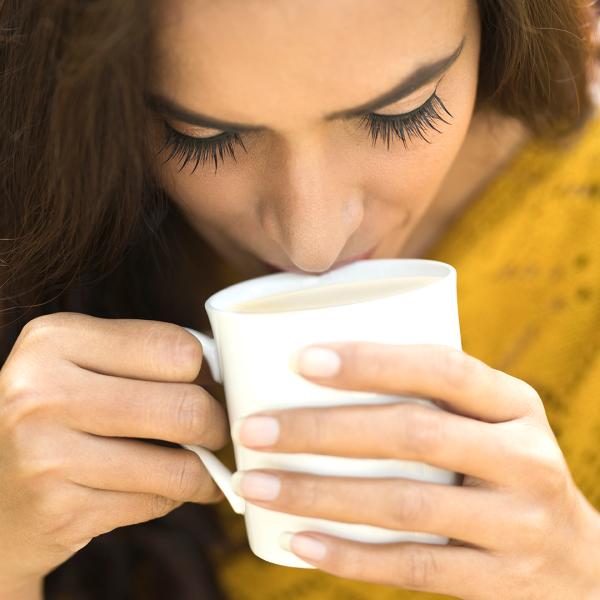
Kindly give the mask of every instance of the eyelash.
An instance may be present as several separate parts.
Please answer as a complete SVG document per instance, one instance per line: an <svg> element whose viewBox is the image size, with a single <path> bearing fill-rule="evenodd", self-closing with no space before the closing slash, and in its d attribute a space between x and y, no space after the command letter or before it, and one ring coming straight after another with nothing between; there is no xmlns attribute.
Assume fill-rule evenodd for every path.
<svg viewBox="0 0 600 600"><path fill-rule="evenodd" d="M368 129L374 146L380 137L389 149L392 138L399 138L406 150L409 141L416 136L427 143L431 143L425 135L427 128L442 133L435 125L436 120L450 125L440 113L442 109L448 116L453 117L435 91L430 98L417 108L401 115L381 115L374 113L369 113L360 117L360 123ZM246 153L247 151L238 132L227 131L211 138L200 139L185 135L176 130L164 121L165 128L163 145L158 154L166 148L170 148L170 152L164 163L178 157L180 164L179 172L191 161L195 161L192 174L201 163L203 165L209 161L214 163L216 173L219 161L223 162L227 156L235 160L235 146L239 144Z"/></svg>
<svg viewBox="0 0 600 600"><path fill-rule="evenodd" d="M222 163L225 157L230 156L235 162L235 145L239 145L246 151L243 141L237 132L225 132L210 138L200 139L185 135L176 130L164 121L165 128L163 145L157 154L159 154L166 148L170 148L170 154L163 162L167 162L178 157L180 164L179 172L191 161L196 161L192 173L196 170L199 164L204 164L212 159L214 163L216 173L219 159Z"/></svg>
<svg viewBox="0 0 600 600"><path fill-rule="evenodd" d="M435 91L430 98L417 108L407 113L399 115L378 115L372 112L361 117L361 123L369 130L374 147L380 136L389 149L392 137L396 137L401 140L405 149L413 137L418 137L427 143L431 143L425 135L426 129L432 129L438 133L442 132L434 125L437 120L449 125L440 112L442 109L448 116L453 117Z"/></svg>

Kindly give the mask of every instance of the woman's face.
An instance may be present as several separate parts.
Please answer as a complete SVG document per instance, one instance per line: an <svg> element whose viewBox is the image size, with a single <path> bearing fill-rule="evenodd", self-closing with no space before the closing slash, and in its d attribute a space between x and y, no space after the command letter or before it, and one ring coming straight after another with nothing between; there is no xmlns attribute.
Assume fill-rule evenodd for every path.
<svg viewBox="0 0 600 600"><path fill-rule="evenodd" d="M476 92L479 52L479 17L475 0L330 0L322 3L311 0L166 0L158 15L156 55L149 94L151 105L159 117L153 122L152 134L157 154L156 167L159 181L193 227L216 251L249 277L269 272L266 262L283 269L320 273L345 260L375 249L372 258L396 257L435 197L464 140L471 119Z"/></svg>

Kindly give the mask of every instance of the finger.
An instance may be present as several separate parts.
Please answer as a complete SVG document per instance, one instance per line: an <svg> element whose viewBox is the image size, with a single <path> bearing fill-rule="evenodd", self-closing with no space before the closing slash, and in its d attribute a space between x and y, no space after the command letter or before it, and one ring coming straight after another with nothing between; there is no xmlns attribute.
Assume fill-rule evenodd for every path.
<svg viewBox="0 0 600 600"><path fill-rule="evenodd" d="M181 502L187 501L202 503L216 502L223 497L200 460L194 453L184 449L164 447L134 440L108 439L79 433L73 447L78 449L76 455L71 457L66 473L70 481L90 488L126 492L143 493L168 498Z"/></svg>
<svg viewBox="0 0 600 600"><path fill-rule="evenodd" d="M182 505L183 502L153 494L93 489L77 485L80 492L80 497L86 499L82 504L85 508L85 517L86 523L82 526L91 538L113 530L119 527L137 524L162 517Z"/></svg>
<svg viewBox="0 0 600 600"><path fill-rule="evenodd" d="M514 480L517 458L526 456L534 441L534 431L529 432L529 437L513 434L509 430L517 430L513 423L492 424L453 414L435 407L409 403L307 408L298 408L253 415L235 423L233 429L233 436L239 443L255 449L279 452L320 454L362 458L390 458L423 462L437 467L471 475L478 478L497 483Z"/></svg>
<svg viewBox="0 0 600 600"><path fill-rule="evenodd" d="M500 589L496 596L488 590L493 583L498 567L495 557L480 550L461 547L410 543L388 544L366 544L311 532L282 539L283 545L308 562L322 570L344 578L396 586L404 589L450 595L466 600L497 597L501 597Z"/></svg>
<svg viewBox="0 0 600 600"><path fill-rule="evenodd" d="M71 312L62 312L35 319L27 324L25 339L34 339L38 348L48 345L59 349L61 356L84 369L118 376L160 381L194 381L199 373L202 361L202 347L194 336L178 325L156 321L136 319L109 319Z"/></svg>
<svg viewBox="0 0 600 600"><path fill-rule="evenodd" d="M332 377L308 377L315 381L331 387L377 393L416 396L438 400L454 412L490 422L506 421L538 413L541 407L541 400L533 388L523 381L490 367L483 362L459 350L447 346L435 345L397 345L362 342L348 342L333 344L319 344L319 348L333 348L341 358L341 367L339 373Z"/></svg>
<svg viewBox="0 0 600 600"><path fill-rule="evenodd" d="M181 444L196 444L215 450L224 446L229 438L229 429L224 409L208 392L199 386L189 383L165 383L121 378L79 370L70 377L70 389L81 391L71 392L69 397L60 400L67 424L72 428L103 436L116 437L133 437L163 440Z"/></svg>
<svg viewBox="0 0 600 600"><path fill-rule="evenodd" d="M257 505L276 511L343 522L372 525L389 529L427 533L456 539L487 549L497 549L499 541L511 536L512 526L501 516L514 514L514 501L509 507L505 498L496 492L485 489L428 483L396 478L374 479L317 476L286 471L263 470L259 471L244 471L234 477L239 494Z"/></svg>

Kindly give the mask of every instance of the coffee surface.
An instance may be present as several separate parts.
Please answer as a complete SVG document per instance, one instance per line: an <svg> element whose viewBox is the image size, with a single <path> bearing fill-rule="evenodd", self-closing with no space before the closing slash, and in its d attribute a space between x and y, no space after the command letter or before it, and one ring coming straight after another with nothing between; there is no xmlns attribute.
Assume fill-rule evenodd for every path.
<svg viewBox="0 0 600 600"><path fill-rule="evenodd" d="M435 277L391 277L371 280L333 284L275 294L233 305L229 308L237 312L254 313L267 313L318 308L350 304L368 301L417 289L439 279Z"/></svg>

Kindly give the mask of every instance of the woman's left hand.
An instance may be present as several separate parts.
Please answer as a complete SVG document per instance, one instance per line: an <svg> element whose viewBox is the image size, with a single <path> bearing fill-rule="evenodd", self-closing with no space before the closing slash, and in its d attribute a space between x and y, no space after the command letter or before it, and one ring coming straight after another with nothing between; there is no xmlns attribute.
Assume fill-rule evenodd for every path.
<svg viewBox="0 0 600 600"><path fill-rule="evenodd" d="M314 355L337 372L328 377L298 371L313 383L341 389L432 398L442 409L411 403L292 409L252 415L236 426L236 439L248 447L267 451L412 460L464 474L463 486L436 484L396 478L380 479L317 476L283 471L247 471L237 478L238 491L254 504L284 512L340 521L435 534L450 538L450 545L418 543L364 544L313 532L293 535L287 548L320 569L342 577L455 596L464 599L600 599L600 517L576 486L547 419L541 399L531 386L460 351L444 346L402 346L355 342L317 345L337 352L332 355L320 351ZM301 359L297 365L314 366L317 362Z"/></svg>

